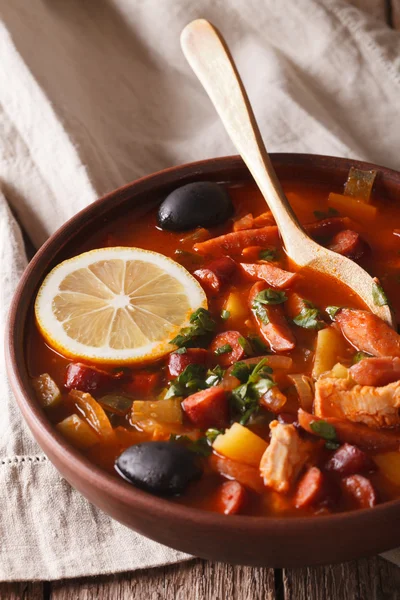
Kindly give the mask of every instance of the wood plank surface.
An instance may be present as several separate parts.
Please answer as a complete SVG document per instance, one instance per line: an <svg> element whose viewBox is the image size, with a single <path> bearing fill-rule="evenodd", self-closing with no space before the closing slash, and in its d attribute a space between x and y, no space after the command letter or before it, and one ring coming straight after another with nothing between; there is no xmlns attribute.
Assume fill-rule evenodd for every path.
<svg viewBox="0 0 400 600"><path fill-rule="evenodd" d="M0 583L0 600L190 600L400 600L400 568L380 557L367 559L323 567L277 570L234 566L200 560L196 560L166 567L145 570L109 577L88 578L47 583ZM400 0L347 0L352 4L378 18L386 20L395 28L400 29Z"/></svg>

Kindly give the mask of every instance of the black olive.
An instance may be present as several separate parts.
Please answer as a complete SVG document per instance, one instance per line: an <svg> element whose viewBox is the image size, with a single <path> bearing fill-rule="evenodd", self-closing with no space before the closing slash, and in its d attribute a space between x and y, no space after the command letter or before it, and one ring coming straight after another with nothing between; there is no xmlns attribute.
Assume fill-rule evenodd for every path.
<svg viewBox="0 0 400 600"><path fill-rule="evenodd" d="M227 220L233 213L233 206L229 195L224 188L213 182L195 182L183 186L171 192L159 207L158 216L158 224L163 229L177 231L182 231L196 228L197 227L208 227L220 224Z"/></svg>
<svg viewBox="0 0 400 600"><path fill-rule="evenodd" d="M159 495L174 495L182 493L191 481L200 477L202 471L197 464L195 454L182 445L172 442L160 441L158 442L145 442L134 445L125 450L116 461L115 466L117 472L130 483L146 491Z"/></svg>

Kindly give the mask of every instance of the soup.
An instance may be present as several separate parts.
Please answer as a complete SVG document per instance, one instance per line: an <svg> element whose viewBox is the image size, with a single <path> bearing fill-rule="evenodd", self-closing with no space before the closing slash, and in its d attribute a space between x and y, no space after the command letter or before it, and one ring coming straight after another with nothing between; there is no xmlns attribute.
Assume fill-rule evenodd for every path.
<svg viewBox="0 0 400 600"><path fill-rule="evenodd" d="M133 212L94 235L79 251L90 251L85 264L101 256L101 271L95 271L103 286L108 255L122 261L124 249L137 248L162 254L185 268L177 271L192 292L204 299L190 311L184 325L172 338L131 361L120 351L121 360L108 361L98 350L94 360L57 345L40 319L32 325L28 341L27 363L39 401L59 432L95 464L145 490L170 497L172 501L222 513L274 516L310 516L369 507L400 496L400 337L382 321L370 313L354 293L325 276L306 269L299 270L285 255L273 218L255 185L219 186L229 203L218 224L181 230L169 221L163 229L162 213L154 209L139 218ZM343 193L333 192L320 183L282 182L288 199L309 235L322 244L353 259L377 278L373 293L377 304L390 303L395 313L399 313L400 207L372 194L373 173L352 172ZM142 326L153 331L159 321L185 312L186 296L180 291L174 300L170 279L161 290L153 280L144 284L147 314ZM73 319L60 321L65 331L81 344L90 338L90 332L73 332L72 322L81 319L88 328L95 310L83 319L75 304ZM64 281L51 303L43 303L42 311L61 315L70 290ZM73 293L106 302L100 292L88 291L80 285ZM172 265L150 255L150 261L174 273ZM165 294L165 302L153 313L148 304ZM119 325L118 336L128 338L129 326ZM115 249L95 256L90 250L98 248ZM118 296L129 297L114 290L116 278L107 288ZM136 277L141 278L146 268L142 261Z"/></svg>

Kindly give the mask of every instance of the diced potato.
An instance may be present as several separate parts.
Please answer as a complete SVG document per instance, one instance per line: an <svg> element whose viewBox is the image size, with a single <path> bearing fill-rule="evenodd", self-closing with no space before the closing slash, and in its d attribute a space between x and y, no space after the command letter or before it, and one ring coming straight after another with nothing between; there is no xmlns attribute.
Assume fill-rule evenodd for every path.
<svg viewBox="0 0 400 600"><path fill-rule="evenodd" d="M252 432L252 431L238 423L234 423L225 433L217 436L213 444L213 449L220 454L238 462L258 467L262 456L268 446L267 442Z"/></svg>
<svg viewBox="0 0 400 600"><path fill-rule="evenodd" d="M88 393L82 392L78 390L71 390L69 395L73 400L78 410L82 412L87 421L103 440L113 440L115 437L110 421L105 412L98 402Z"/></svg>
<svg viewBox="0 0 400 600"><path fill-rule="evenodd" d="M330 376L336 378L347 379L349 376L349 371L347 367L339 362L333 366L333 367L330 373Z"/></svg>
<svg viewBox="0 0 400 600"><path fill-rule="evenodd" d="M239 320L245 318L248 314L248 310L246 302L243 300L243 296L237 292L231 292L223 308L230 313L229 319L235 320Z"/></svg>
<svg viewBox="0 0 400 600"><path fill-rule="evenodd" d="M381 453L374 456L373 459L379 468L382 474L394 484L400 487L400 452L395 451L391 452Z"/></svg>
<svg viewBox="0 0 400 600"><path fill-rule="evenodd" d="M77 415L73 414L56 425L56 429L63 435L63 437L75 447L79 449L86 449L92 447L100 441L99 437L91 427L82 419Z"/></svg>
<svg viewBox="0 0 400 600"><path fill-rule="evenodd" d="M133 424L144 419L154 419L163 423L174 423L178 424L182 423L182 415L181 400L178 398L171 398L153 401L134 401L132 407L132 413L131 417Z"/></svg>
<svg viewBox="0 0 400 600"><path fill-rule="evenodd" d="M346 345L344 339L339 331L332 326L318 331L317 342L315 353L312 375L314 379L316 379L325 372L330 371L338 361L338 357L343 355L346 349Z"/></svg>
<svg viewBox="0 0 400 600"><path fill-rule="evenodd" d="M34 388L37 398L39 402L44 408L48 408L53 407L59 404L61 400L61 393L57 385L54 381L49 374L45 373L37 377L32 379L32 384Z"/></svg>
<svg viewBox="0 0 400 600"><path fill-rule="evenodd" d="M352 197L334 193L330 193L328 200L329 205L339 211L340 215L346 216L363 223L370 223L375 220L377 212L377 207L366 203L361 200Z"/></svg>

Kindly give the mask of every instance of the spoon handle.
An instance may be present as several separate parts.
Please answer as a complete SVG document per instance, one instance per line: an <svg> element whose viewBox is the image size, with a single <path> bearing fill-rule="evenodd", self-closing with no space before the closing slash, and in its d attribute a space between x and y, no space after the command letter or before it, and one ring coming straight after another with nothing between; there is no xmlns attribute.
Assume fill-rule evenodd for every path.
<svg viewBox="0 0 400 600"><path fill-rule="evenodd" d="M181 46L187 60L208 94L222 121L229 136L242 157L269 206L279 228L289 256L294 257L299 243L311 242L301 227L284 193L268 155L264 144L252 109L245 90L232 58L221 34L207 20L199 19L187 24L181 35Z"/></svg>

